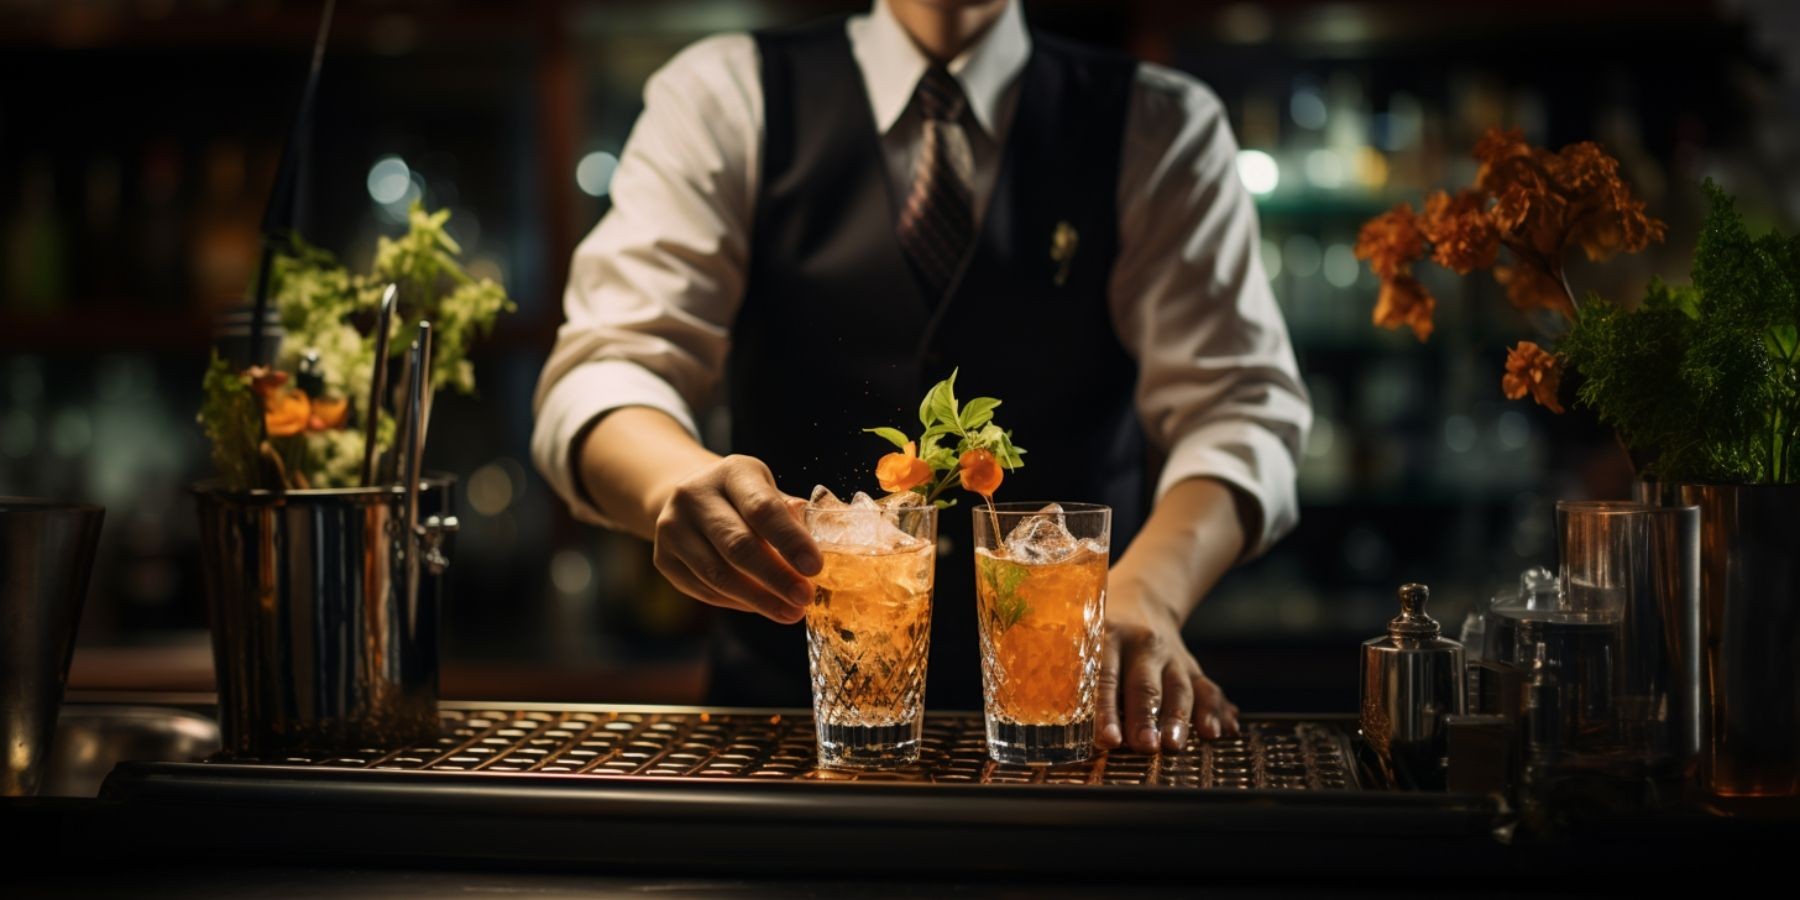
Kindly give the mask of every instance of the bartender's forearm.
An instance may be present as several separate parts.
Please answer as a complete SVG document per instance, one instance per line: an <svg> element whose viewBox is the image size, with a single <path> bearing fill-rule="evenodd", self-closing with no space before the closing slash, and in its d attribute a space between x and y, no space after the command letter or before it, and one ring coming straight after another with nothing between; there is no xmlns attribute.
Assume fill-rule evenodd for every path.
<svg viewBox="0 0 1800 900"><path fill-rule="evenodd" d="M681 424L664 412L646 407L625 407L608 412L591 428L574 452L578 479L594 504L622 528L639 537L651 540L658 516L674 487L687 477L717 462L721 458L696 441Z"/></svg>
<svg viewBox="0 0 1800 900"><path fill-rule="evenodd" d="M1170 615L1178 627L1244 551L1247 533L1246 511L1231 488L1211 478L1188 478L1169 488L1156 504L1148 520L1109 576L1112 595L1132 597Z"/></svg>

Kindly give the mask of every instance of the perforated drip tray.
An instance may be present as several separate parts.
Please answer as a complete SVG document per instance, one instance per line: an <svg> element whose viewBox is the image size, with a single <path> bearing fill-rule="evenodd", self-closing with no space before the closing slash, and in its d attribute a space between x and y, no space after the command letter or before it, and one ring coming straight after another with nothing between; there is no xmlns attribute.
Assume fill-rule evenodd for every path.
<svg viewBox="0 0 1800 900"><path fill-rule="evenodd" d="M1173 788L1344 790L1358 787L1347 733L1330 723L1289 719L1250 720L1239 737L1190 741L1183 751L1156 756L1113 752L1082 763L1053 767L998 764L988 759L981 716L962 712L927 716L919 764L892 770L819 769L811 715L801 713L634 709L578 710L456 704L442 709L443 735L433 743L396 750L370 748L347 754L316 754L233 762L266 765L449 772L530 773L607 777L929 782L951 784L1149 785Z"/></svg>
<svg viewBox="0 0 1800 900"><path fill-rule="evenodd" d="M113 771L102 794L121 833L105 838L142 848L223 853L508 860L672 866L685 870L879 872L904 863L908 871L1013 872L1026 860L1035 874L1185 871L1203 863L1224 869L1285 864L1302 851L1315 861L1367 862L1404 839L1409 850L1489 848L1503 811L1491 798L1393 791L1358 763L1352 716L1249 717L1241 737L1191 741L1182 751L1154 756L1110 752L1079 764L1043 768L988 761L979 714L927 714L920 763L893 771L819 769L811 716L800 711L471 703L444 704L441 737L421 746L186 763L124 763Z"/></svg>

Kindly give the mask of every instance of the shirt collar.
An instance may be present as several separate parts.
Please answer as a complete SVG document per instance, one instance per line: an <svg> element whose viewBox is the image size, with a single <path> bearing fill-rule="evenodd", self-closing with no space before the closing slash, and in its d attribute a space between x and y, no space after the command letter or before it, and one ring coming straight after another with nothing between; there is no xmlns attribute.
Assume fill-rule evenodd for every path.
<svg viewBox="0 0 1800 900"><path fill-rule="evenodd" d="M919 79L931 63L889 10L887 0L876 0L869 16L853 19L850 25L851 46L863 74L879 133L888 133L909 104ZM997 118L1000 101L1029 58L1031 44L1018 0L1008 0L1005 10L980 39L949 63L948 69L962 87L976 121L990 137L997 135Z"/></svg>

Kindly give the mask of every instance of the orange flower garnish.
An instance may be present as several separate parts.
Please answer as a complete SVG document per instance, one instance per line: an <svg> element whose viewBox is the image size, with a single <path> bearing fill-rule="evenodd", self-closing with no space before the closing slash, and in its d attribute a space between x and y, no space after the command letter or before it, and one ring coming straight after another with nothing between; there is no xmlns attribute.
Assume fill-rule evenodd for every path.
<svg viewBox="0 0 1800 900"><path fill-rule="evenodd" d="M963 453L959 459L960 478L962 487L989 498L997 490L1003 479L1003 471L998 461L991 452L981 449L974 449Z"/></svg>
<svg viewBox="0 0 1800 900"><path fill-rule="evenodd" d="M1522 341L1509 351L1502 386L1506 398L1517 400L1530 394L1536 402L1556 413L1562 413L1563 409L1557 398L1562 371L1562 360L1560 356L1550 353L1531 341Z"/></svg>
<svg viewBox="0 0 1800 900"><path fill-rule="evenodd" d="M888 453L879 460L876 471L878 481L883 490L893 493L907 491L931 481L932 473L931 466L918 456L916 442L907 441L903 453Z"/></svg>
<svg viewBox="0 0 1800 900"><path fill-rule="evenodd" d="M263 405L266 431L269 437L288 437L311 431L323 431L343 427L347 420L348 402L345 398L310 398L305 391L287 386L289 377L287 373L261 366L253 366L242 373L249 379L251 389Z"/></svg>
<svg viewBox="0 0 1800 900"><path fill-rule="evenodd" d="M347 419L348 402L346 398L318 398L311 401L311 414L308 424L308 430L319 431L335 429L343 426Z"/></svg>
<svg viewBox="0 0 1800 900"><path fill-rule="evenodd" d="M270 437L286 437L299 434L307 429L312 415L312 405L305 392L295 389L270 391L264 395L264 410L266 431Z"/></svg>
<svg viewBox="0 0 1800 900"><path fill-rule="evenodd" d="M264 366L253 366L245 370L244 376L250 379L250 385L253 392L266 401L271 396L286 385L288 378L287 373L270 369Z"/></svg>

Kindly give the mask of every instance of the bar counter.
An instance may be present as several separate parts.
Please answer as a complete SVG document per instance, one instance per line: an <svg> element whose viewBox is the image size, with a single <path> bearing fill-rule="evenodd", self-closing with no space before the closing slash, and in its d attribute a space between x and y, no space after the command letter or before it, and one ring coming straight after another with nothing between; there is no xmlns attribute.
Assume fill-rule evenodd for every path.
<svg viewBox="0 0 1800 900"><path fill-rule="evenodd" d="M1119 752L1055 769L986 762L978 714L929 714L920 765L887 773L815 769L808 712L604 705L446 702L441 737L429 745L255 760L187 760L138 757L109 768L97 797L45 797L5 802L9 833L25 835L18 882L29 891L241 896L249 884L300 895L432 895L465 890L725 890L753 895L934 894L958 887L1012 885L1046 896L1127 884L1171 890L1202 884L1326 891L1379 886L1394 891L1615 886L1689 872L1750 871L1774 864L1800 831L1794 819L1748 820L1695 812L1597 818L1549 835L1532 834L1503 797L1398 789L1372 767L1350 716L1250 716L1243 738L1192 742L1182 752L1154 757ZM72 694L64 722L159 710L190 723L208 721L206 695Z"/></svg>

